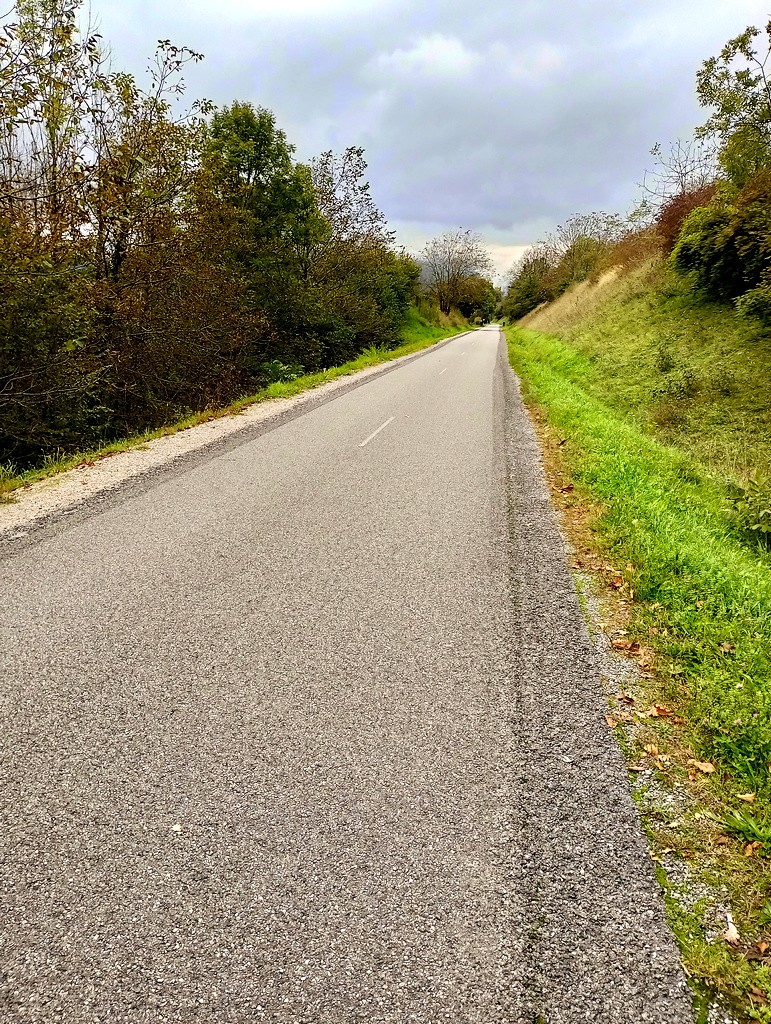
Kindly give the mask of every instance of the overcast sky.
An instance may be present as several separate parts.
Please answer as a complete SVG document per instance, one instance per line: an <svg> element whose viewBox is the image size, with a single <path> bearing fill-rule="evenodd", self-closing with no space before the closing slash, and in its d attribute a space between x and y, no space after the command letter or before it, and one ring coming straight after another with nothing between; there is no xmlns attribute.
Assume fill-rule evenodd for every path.
<svg viewBox="0 0 771 1024"><path fill-rule="evenodd" d="M600 209L621 213L633 207L652 144L688 136L704 116L695 99L694 82L698 65L749 24L763 26L771 13L771 4L750 0L438 0L170 0L90 0L118 66L139 72L160 37L202 51L207 59L187 73L189 98L208 97L221 105L239 98L270 108L303 160L326 148L365 147L373 195L403 244L415 251L433 234L461 225L480 232L502 272L522 249L573 213Z"/></svg>

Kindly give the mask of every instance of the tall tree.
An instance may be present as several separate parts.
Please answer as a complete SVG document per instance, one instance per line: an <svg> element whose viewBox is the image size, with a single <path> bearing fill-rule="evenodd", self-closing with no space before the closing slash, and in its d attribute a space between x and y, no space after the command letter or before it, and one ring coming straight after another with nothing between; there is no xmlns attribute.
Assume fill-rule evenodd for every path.
<svg viewBox="0 0 771 1024"><path fill-rule="evenodd" d="M457 304L464 279L474 275L487 276L493 272L492 261L484 248L480 236L467 229L462 228L439 235L427 243L420 255L429 286L436 296L441 311L448 314Z"/></svg>
<svg viewBox="0 0 771 1024"><path fill-rule="evenodd" d="M764 33L752 26L726 43L719 55L707 59L697 74L697 92L700 103L711 110L709 118L697 131L701 139L717 138L720 146L720 162L731 181L742 188L752 176L771 167L771 19L765 27ZM764 37L759 47L755 42Z"/></svg>

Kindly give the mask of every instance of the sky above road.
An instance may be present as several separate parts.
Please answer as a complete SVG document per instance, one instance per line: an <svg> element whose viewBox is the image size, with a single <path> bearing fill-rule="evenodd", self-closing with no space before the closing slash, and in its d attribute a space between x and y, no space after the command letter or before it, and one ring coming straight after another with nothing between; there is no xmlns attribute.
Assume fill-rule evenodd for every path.
<svg viewBox="0 0 771 1024"><path fill-rule="evenodd" d="M170 0L92 0L92 10L119 66L140 73L158 38L203 51L207 59L187 72L189 98L207 97L221 105L240 98L271 109L303 160L327 148L365 147L373 195L403 244L415 252L430 236L459 225L480 232L502 272L522 250L571 214L599 209L623 213L634 207L653 144L689 136L704 116L695 96L695 73L701 62L749 24L763 27L771 11L762 0L557 0L433 0Z"/></svg>

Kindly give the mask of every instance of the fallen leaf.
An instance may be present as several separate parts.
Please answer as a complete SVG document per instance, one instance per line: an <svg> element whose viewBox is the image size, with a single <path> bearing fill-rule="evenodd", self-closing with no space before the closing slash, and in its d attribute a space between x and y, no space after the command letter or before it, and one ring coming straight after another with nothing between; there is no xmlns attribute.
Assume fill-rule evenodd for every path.
<svg viewBox="0 0 771 1024"><path fill-rule="evenodd" d="M628 765L628 770L636 773L645 771L647 766L643 765Z"/></svg>
<svg viewBox="0 0 771 1024"><path fill-rule="evenodd" d="M659 755L659 751L658 747L652 744L646 744L644 748L645 752L650 756L654 756L654 757Z"/></svg>
<svg viewBox="0 0 771 1024"><path fill-rule="evenodd" d="M573 491L575 486L571 483L566 485L561 488L561 493L569 493Z"/></svg>
<svg viewBox="0 0 771 1024"><path fill-rule="evenodd" d="M703 600L697 600L695 603L697 608L701 609L705 605L705 601Z"/></svg>
<svg viewBox="0 0 771 1024"><path fill-rule="evenodd" d="M747 803L754 803L757 794L749 792L751 793L739 794L737 798Z"/></svg>
<svg viewBox="0 0 771 1024"><path fill-rule="evenodd" d="M726 845L730 845L731 841L730 837L726 835L719 835L715 841L717 845L725 846Z"/></svg>
<svg viewBox="0 0 771 1024"><path fill-rule="evenodd" d="M763 843L759 841L754 841L754 842L747 844L744 849L744 853L745 857L753 857L758 850L763 847Z"/></svg>
<svg viewBox="0 0 771 1024"><path fill-rule="evenodd" d="M693 759L689 759L688 764L691 765L699 771L705 774L709 774L714 773L716 769L714 764L710 762L703 762Z"/></svg>
<svg viewBox="0 0 771 1024"><path fill-rule="evenodd" d="M645 717L653 718L660 717L667 717L670 713L665 709L661 710L659 705L653 705L644 713Z"/></svg>
<svg viewBox="0 0 771 1024"><path fill-rule="evenodd" d="M624 585L624 580L622 576L618 575L610 579L610 584L613 588L617 589L621 589Z"/></svg>
<svg viewBox="0 0 771 1024"><path fill-rule="evenodd" d="M625 703L629 705L635 705L635 698L630 695L623 690L616 695L616 699L620 702Z"/></svg>
<svg viewBox="0 0 771 1024"><path fill-rule="evenodd" d="M608 726L612 729L615 729L619 724L617 719L610 715L605 715Z"/></svg>
<svg viewBox="0 0 771 1024"><path fill-rule="evenodd" d="M732 920L729 920L726 930L723 935L725 941L732 945L737 945L741 939L738 931Z"/></svg>
<svg viewBox="0 0 771 1024"><path fill-rule="evenodd" d="M770 947L769 948L769 944L763 941L759 941L756 945L756 947L760 953L764 955Z"/></svg>
<svg viewBox="0 0 771 1024"><path fill-rule="evenodd" d="M735 652L736 648L735 645L725 642L719 646L719 650L724 653L728 653Z"/></svg>
<svg viewBox="0 0 771 1024"><path fill-rule="evenodd" d="M768 1005L769 1003L768 997L760 989L753 985L750 990L750 994L755 1001L760 1003L764 1005Z"/></svg>
<svg viewBox="0 0 771 1024"><path fill-rule="evenodd" d="M666 717L671 716L672 712L664 706L659 704L654 704L653 707L659 717Z"/></svg>
<svg viewBox="0 0 771 1024"><path fill-rule="evenodd" d="M633 643L627 639L623 638L612 639L612 645L614 649L626 651L630 649Z"/></svg>

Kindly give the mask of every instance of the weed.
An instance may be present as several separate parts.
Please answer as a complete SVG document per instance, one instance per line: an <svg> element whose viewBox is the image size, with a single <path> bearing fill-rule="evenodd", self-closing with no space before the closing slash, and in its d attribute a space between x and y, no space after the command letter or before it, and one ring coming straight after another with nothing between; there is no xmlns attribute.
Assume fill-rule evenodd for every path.
<svg viewBox="0 0 771 1024"><path fill-rule="evenodd" d="M261 373L268 384L279 382L287 382L295 380L303 376L305 371L303 367L297 364L286 364L277 359L275 359L262 364L260 368Z"/></svg>
<svg viewBox="0 0 771 1024"><path fill-rule="evenodd" d="M657 344L655 351L654 364L657 370L663 374L667 374L674 369L676 365L676 361L672 353L670 343L662 341Z"/></svg>
<svg viewBox="0 0 771 1024"><path fill-rule="evenodd" d="M771 547L771 481L754 473L744 481L729 485L729 502L738 530L746 536L766 546Z"/></svg>
<svg viewBox="0 0 771 1024"><path fill-rule="evenodd" d="M759 820L746 811L736 809L721 816L713 816L715 821L727 832L738 836L748 843L759 842L771 850L771 823Z"/></svg>

